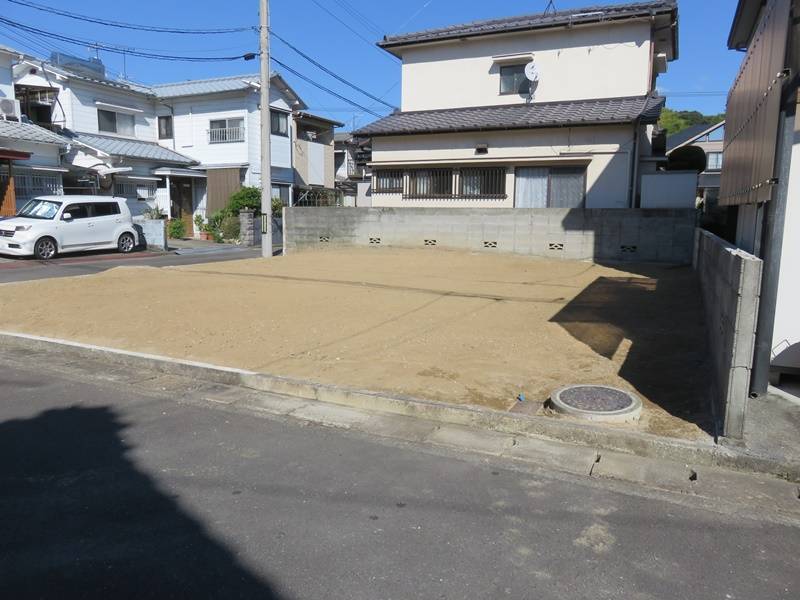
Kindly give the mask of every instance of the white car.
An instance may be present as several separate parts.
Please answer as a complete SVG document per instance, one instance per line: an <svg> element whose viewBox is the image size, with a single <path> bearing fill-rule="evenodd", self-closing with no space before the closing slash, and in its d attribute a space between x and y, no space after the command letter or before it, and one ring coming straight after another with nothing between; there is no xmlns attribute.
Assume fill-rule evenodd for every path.
<svg viewBox="0 0 800 600"><path fill-rule="evenodd" d="M21 256L34 256L38 259L47 260L59 253L114 248L123 253L129 253L138 246L138 234L133 224L131 214L124 198L96 196L63 196L40 196L29 201L11 218L0 219L0 253Z"/></svg>

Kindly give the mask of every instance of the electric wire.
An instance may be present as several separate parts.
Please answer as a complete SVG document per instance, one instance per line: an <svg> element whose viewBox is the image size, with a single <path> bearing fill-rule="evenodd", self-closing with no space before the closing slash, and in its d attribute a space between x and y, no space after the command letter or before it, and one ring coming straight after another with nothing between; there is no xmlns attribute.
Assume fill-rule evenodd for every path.
<svg viewBox="0 0 800 600"><path fill-rule="evenodd" d="M253 30L254 26L201 29L179 28L136 24L104 19L72 12L25 0L8 0L8 2L41 11L74 19L118 28L163 33L194 35L202 35L236 33Z"/></svg>

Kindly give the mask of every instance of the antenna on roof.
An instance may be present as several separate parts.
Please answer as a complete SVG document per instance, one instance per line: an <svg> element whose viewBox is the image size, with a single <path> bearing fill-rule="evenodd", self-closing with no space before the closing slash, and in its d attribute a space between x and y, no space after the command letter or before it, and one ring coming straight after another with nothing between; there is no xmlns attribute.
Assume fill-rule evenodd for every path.
<svg viewBox="0 0 800 600"><path fill-rule="evenodd" d="M543 12L544 16L550 13L556 13L557 9L554 3L554 0L549 0L547 5L544 11Z"/></svg>

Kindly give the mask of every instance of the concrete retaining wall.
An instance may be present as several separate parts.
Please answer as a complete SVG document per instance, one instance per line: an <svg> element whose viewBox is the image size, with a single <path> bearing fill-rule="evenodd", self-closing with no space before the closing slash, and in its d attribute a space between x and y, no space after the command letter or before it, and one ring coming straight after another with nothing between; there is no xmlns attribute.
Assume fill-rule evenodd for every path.
<svg viewBox="0 0 800 600"><path fill-rule="evenodd" d="M168 250L166 226L167 222L164 218L159 220L140 218L133 218L134 226L138 231L140 245L147 247L148 250L163 251Z"/></svg>
<svg viewBox="0 0 800 600"><path fill-rule="evenodd" d="M692 258L696 212L690 209L499 209L371 208L328 208L293 207L285 209L284 228L284 250L290 252L305 249L319 249L335 246L439 247L477 251L513 253L552 258L624 260L689 264Z"/></svg>
<svg viewBox="0 0 800 600"><path fill-rule="evenodd" d="M762 261L754 256L730 244L708 232L697 229L694 266L698 274L703 297L711 356L713 396L718 410L718 419L723 420L723 433L726 437L741 438L743 434L745 413L748 399L761 283Z"/></svg>

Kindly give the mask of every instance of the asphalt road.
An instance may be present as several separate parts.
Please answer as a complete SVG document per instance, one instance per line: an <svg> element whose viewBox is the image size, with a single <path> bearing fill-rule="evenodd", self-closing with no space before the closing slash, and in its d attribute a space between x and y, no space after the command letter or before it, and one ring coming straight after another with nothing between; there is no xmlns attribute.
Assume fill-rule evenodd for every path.
<svg viewBox="0 0 800 600"><path fill-rule="evenodd" d="M155 373L142 372L136 385L119 385L113 370L51 369L36 352L23 356L0 350L0 598L132 598L463 599L468 598L595 599L726 599L759 600L800 597L800 529L732 516L637 488L524 468L517 464L398 442L200 403L190 388L175 389Z"/></svg>
<svg viewBox="0 0 800 600"><path fill-rule="evenodd" d="M0 255L0 284L5 283L59 277L94 274L119 266L152 266L157 267L194 264L260 257L260 249L250 249L221 247L219 251L182 254L138 251L128 255L121 255L115 252L89 252L63 255L48 261L42 261L29 258L12 258Z"/></svg>

